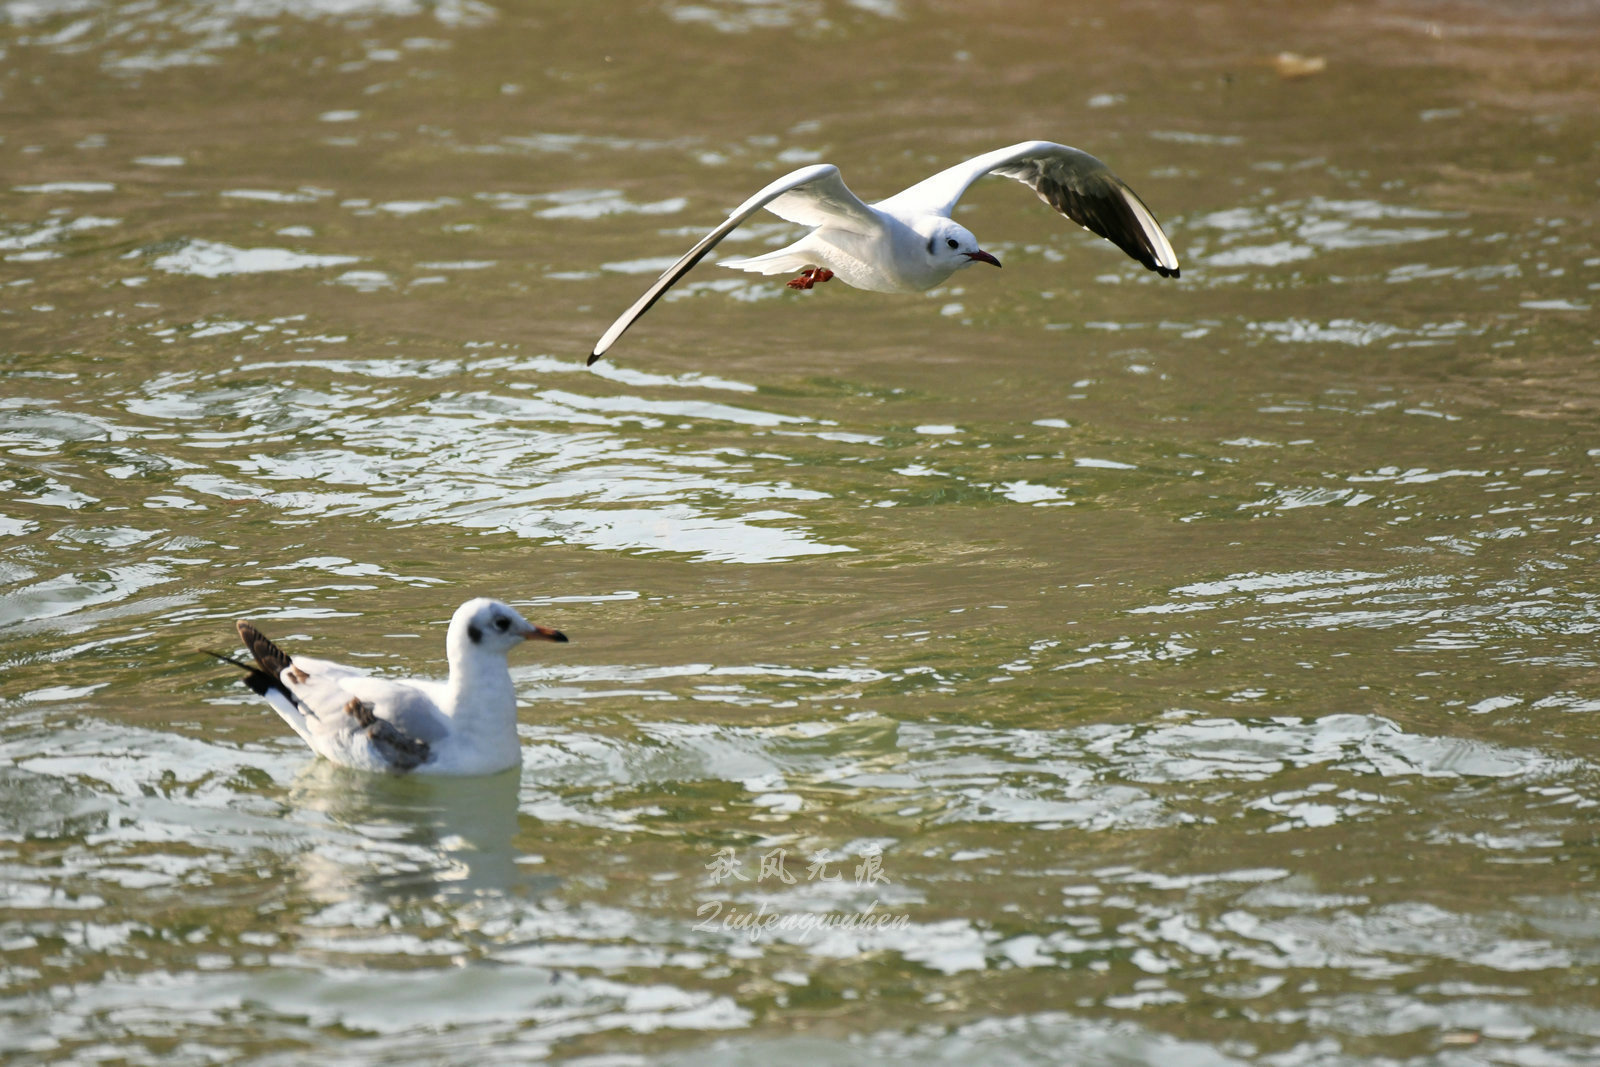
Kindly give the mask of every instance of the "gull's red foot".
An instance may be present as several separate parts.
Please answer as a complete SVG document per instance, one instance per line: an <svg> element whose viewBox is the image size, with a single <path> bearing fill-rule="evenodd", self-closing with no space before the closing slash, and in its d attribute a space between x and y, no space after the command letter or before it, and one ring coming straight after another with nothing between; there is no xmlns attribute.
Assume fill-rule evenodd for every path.
<svg viewBox="0 0 1600 1067"><path fill-rule="evenodd" d="M817 282L826 282L834 277L834 271L820 268L807 268L796 278L791 280L787 283L788 287L799 290L810 290Z"/></svg>

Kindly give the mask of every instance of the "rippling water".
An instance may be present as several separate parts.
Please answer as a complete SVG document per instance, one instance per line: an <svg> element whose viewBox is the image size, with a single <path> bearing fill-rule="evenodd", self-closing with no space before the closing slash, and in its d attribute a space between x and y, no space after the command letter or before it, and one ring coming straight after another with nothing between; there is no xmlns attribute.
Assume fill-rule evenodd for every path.
<svg viewBox="0 0 1600 1067"><path fill-rule="evenodd" d="M1600 1058L1596 526L1596 18L1589 5L1395 2L1275 7L797 0L563 4L15 0L0 7L0 818L0 1047L8 1062L862 1063L1581 1064ZM1007 264L913 299L823 287L808 295L705 265L592 370L588 346L652 276L759 183L822 159L875 199L967 154L1035 136L1074 142L1111 161L1161 216L1184 263L1181 282L1161 281L1000 181L976 186L959 216ZM229 646L235 617L390 674L439 672L449 613L473 594L501 594L574 640L517 658L524 769L476 782L370 778L317 762L203 650ZM740 254L790 239L772 219L736 234Z"/></svg>

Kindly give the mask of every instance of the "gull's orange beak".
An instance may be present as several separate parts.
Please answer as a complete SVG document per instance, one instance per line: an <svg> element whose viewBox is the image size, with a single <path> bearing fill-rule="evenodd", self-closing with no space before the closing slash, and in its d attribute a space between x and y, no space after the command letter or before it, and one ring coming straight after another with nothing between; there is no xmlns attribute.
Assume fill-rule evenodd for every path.
<svg viewBox="0 0 1600 1067"><path fill-rule="evenodd" d="M987 263L997 267L1002 267L1000 261L991 254L983 250L979 250L974 252L964 253L970 261Z"/></svg>
<svg viewBox="0 0 1600 1067"><path fill-rule="evenodd" d="M530 625L529 629L522 634L525 640L541 639L561 643L568 643L568 638L560 631L546 626Z"/></svg>

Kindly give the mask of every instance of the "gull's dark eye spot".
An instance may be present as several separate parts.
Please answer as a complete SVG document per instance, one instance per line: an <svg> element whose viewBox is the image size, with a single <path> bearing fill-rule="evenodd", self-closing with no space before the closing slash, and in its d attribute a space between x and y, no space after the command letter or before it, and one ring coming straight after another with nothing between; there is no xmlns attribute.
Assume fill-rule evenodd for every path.
<svg viewBox="0 0 1600 1067"><path fill-rule="evenodd" d="M958 241L953 238L948 238L946 242L949 248L954 249L958 247Z"/></svg>
<svg viewBox="0 0 1600 1067"><path fill-rule="evenodd" d="M510 620L504 616L497 616L494 621L495 628L503 633L509 628Z"/></svg>

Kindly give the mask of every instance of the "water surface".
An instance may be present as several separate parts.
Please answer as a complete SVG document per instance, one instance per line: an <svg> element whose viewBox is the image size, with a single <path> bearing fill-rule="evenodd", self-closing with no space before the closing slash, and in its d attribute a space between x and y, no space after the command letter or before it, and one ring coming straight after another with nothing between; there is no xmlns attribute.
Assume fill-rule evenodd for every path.
<svg viewBox="0 0 1600 1067"><path fill-rule="evenodd" d="M0 159L0 1046L9 1062L861 1063L1584 1064L1600 1056L1597 667L1596 87L1591 69L1600 23L1585 4L1256 5L834 2L110 4L70 0L0 6ZM704 265L592 370L588 347L662 266L761 183L820 159L876 199L968 154L1043 136L1105 157L1156 210L1184 262L1181 281L1162 281L999 180L974 187L958 216L1007 264L908 299L823 286L808 294ZM241 615L282 640L404 675L442 670L442 628L457 602L496 593L574 640L518 656L523 771L471 782L368 778L317 762L203 650L226 648ZM768 219L727 245L745 255L794 233Z"/></svg>

